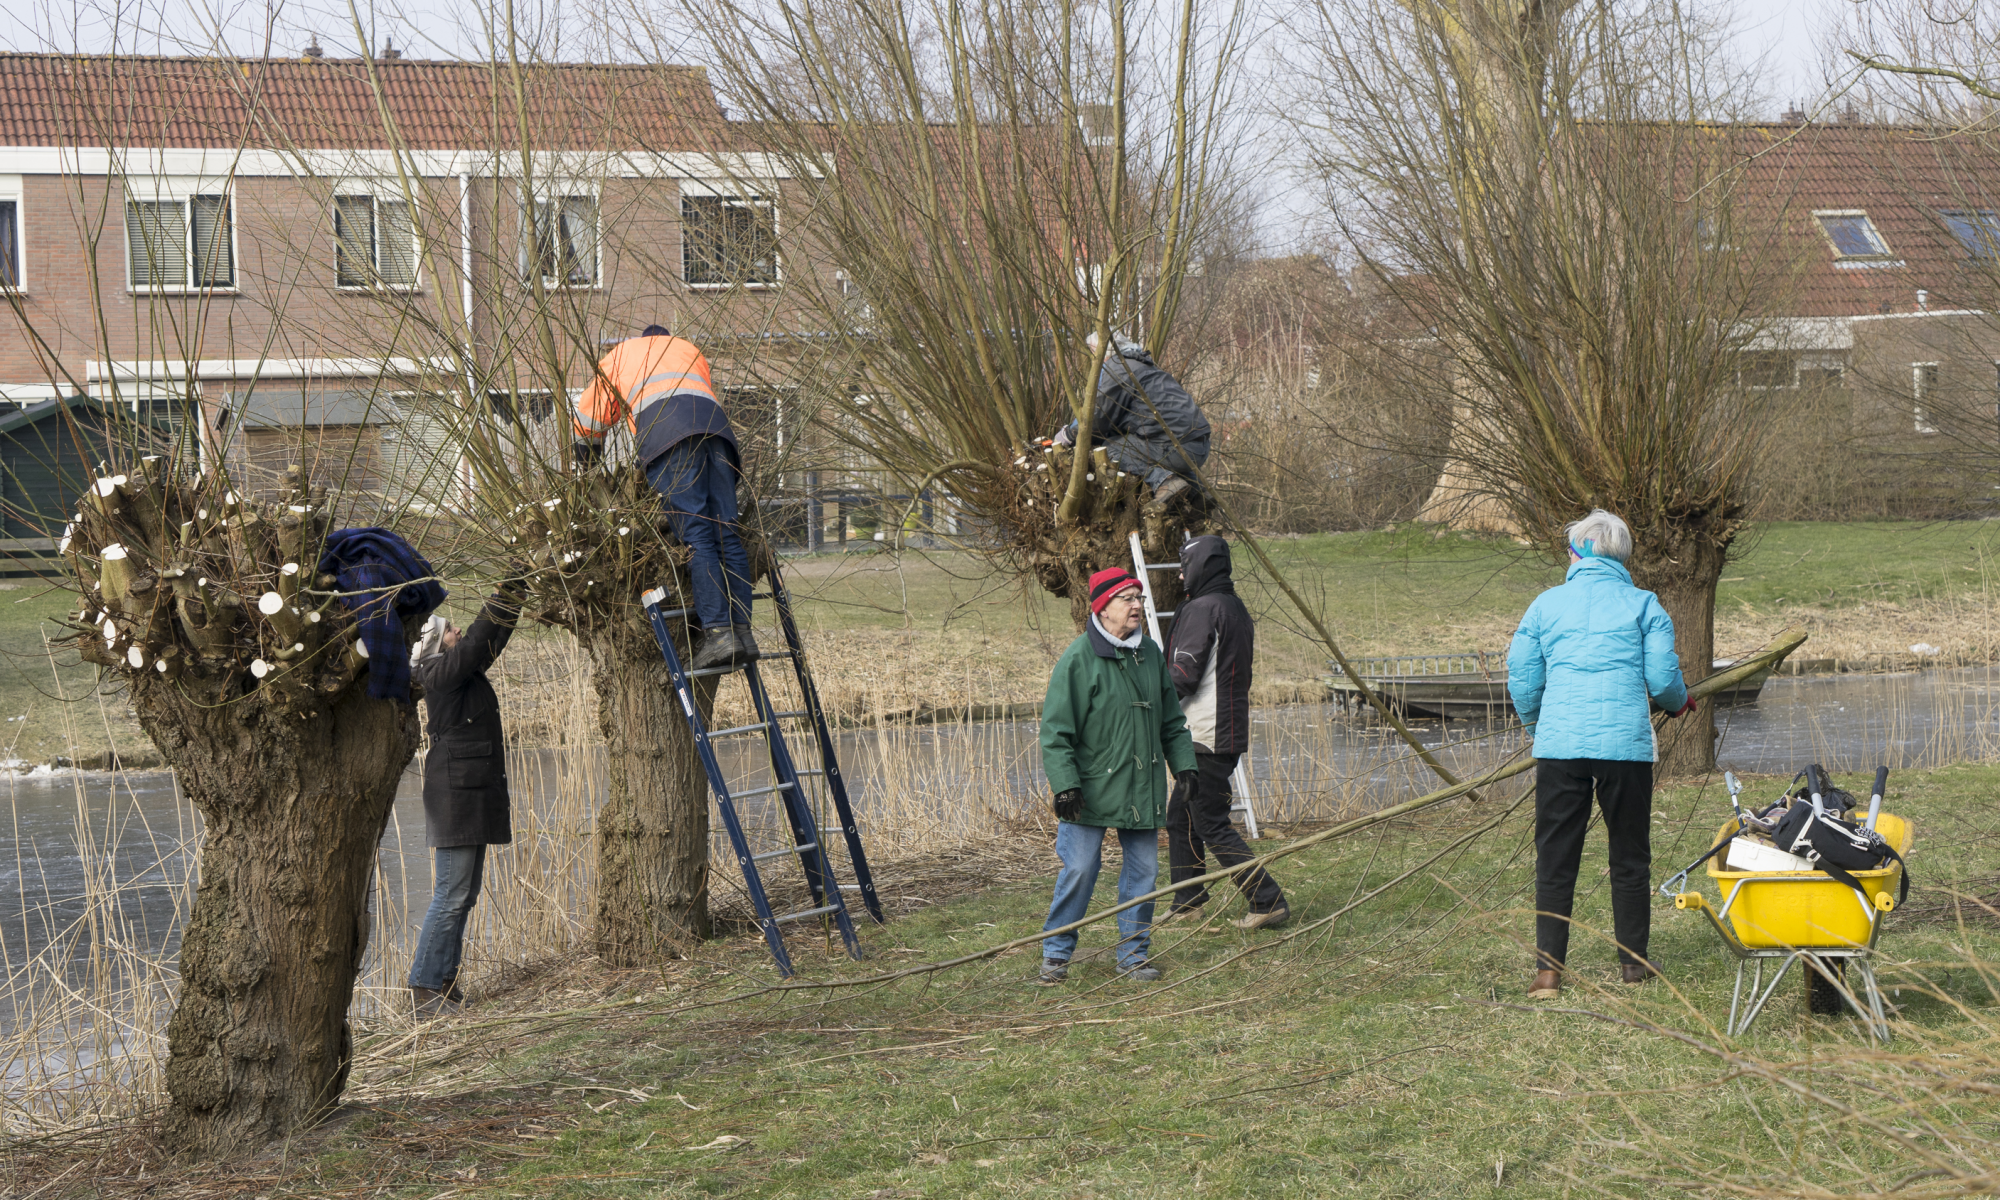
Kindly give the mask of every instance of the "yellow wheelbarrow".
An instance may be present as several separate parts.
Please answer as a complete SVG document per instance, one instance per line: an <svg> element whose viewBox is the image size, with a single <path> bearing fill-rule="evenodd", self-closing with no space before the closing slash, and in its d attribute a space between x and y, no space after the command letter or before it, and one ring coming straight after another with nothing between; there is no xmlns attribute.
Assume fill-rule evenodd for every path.
<svg viewBox="0 0 2000 1200"><path fill-rule="evenodd" d="M1685 890L1672 894L1677 909L1701 911L1739 962L1727 1032L1732 1037L1748 1031L1794 963L1803 960L1818 982L1856 1012L1873 1037L1886 1043L1891 1035L1871 961L1881 929L1881 918L1896 906L1895 891L1903 869L1899 860L1881 868L1851 871L1860 891L1820 871L1731 870L1725 850L1709 859L1706 870L1723 898L1718 909L1700 892ZM1906 857L1914 835L1910 821L1882 811L1875 827L1887 844ZM1742 830L1734 817L1719 827L1713 847L1730 840ZM1860 982L1859 997L1844 981L1849 963ZM1768 986L1763 983L1765 965L1772 960L1779 964ZM1749 989L1745 992L1745 971L1753 967Z"/></svg>

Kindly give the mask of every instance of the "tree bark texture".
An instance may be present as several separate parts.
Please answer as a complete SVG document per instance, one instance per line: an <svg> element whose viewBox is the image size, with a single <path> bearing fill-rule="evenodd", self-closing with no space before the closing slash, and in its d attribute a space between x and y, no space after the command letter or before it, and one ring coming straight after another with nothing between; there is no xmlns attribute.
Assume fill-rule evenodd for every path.
<svg viewBox="0 0 2000 1200"><path fill-rule="evenodd" d="M1650 539L1640 540L1631 559L1635 584L1656 594L1675 627L1676 648L1685 682L1690 686L1713 673L1715 593L1725 564L1726 547L1698 531L1688 531L1661 545ZM1659 733L1656 773L1661 778L1683 777L1713 771L1716 734L1712 701L1703 701L1692 714L1666 722Z"/></svg>
<svg viewBox="0 0 2000 1200"><path fill-rule="evenodd" d="M596 817L597 881L594 940L598 956L622 968L647 964L712 932L708 903L709 788L688 724L651 631L640 616L608 620L579 634L591 660L601 728L606 742L608 791ZM712 713L716 675L694 681L694 701L705 720ZM686 645L678 647L684 663L691 657Z"/></svg>
<svg viewBox="0 0 2000 1200"><path fill-rule="evenodd" d="M356 686L303 712L273 706L257 695L215 705L196 702L172 680L139 678L131 691L137 715L205 820L196 899L182 938L180 1002L168 1025L166 1139L179 1153L207 1157L249 1149L316 1119L337 1103L348 1075L351 1045L347 1014L369 931L369 891L379 843L401 775L417 749L420 733L415 704L370 699Z"/></svg>

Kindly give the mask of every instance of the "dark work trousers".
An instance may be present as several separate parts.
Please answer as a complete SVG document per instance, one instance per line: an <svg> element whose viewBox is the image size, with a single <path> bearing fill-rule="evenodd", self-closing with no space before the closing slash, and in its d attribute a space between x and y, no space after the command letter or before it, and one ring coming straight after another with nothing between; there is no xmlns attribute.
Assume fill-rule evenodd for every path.
<svg viewBox="0 0 2000 1200"><path fill-rule="evenodd" d="M676 534L691 550L690 571L694 606L701 628L712 630L750 624L752 586L747 556L737 532L738 512L736 496L738 473L727 443L720 437L708 435L683 439L647 468L648 480L661 497Z"/></svg>
<svg viewBox="0 0 2000 1200"><path fill-rule="evenodd" d="M1168 434L1162 432L1150 437L1125 435L1109 439L1103 443L1113 461L1126 472L1141 475L1149 487L1156 488L1176 473L1193 482L1195 469L1205 464L1209 450L1209 437L1205 435L1180 440L1178 447Z"/></svg>
<svg viewBox="0 0 2000 1200"><path fill-rule="evenodd" d="M1653 763L1590 759L1541 759L1537 764L1536 795L1536 932L1539 966L1561 968L1566 962L1573 899L1594 792L1608 833L1613 924L1621 963L1637 963L1647 952L1650 927L1650 830Z"/></svg>
<svg viewBox="0 0 2000 1200"><path fill-rule="evenodd" d="M1256 858L1230 820L1231 794L1230 777L1240 756L1196 752L1197 767L1197 782L1191 798L1183 797L1177 788L1167 808L1167 825L1169 837L1170 883L1175 884L1208 873L1204 850L1213 852L1219 870ZM1262 913L1284 906L1282 889L1267 871L1257 868L1236 877L1237 885L1249 900L1251 912ZM1178 890L1172 906L1176 912L1206 903L1206 885Z"/></svg>

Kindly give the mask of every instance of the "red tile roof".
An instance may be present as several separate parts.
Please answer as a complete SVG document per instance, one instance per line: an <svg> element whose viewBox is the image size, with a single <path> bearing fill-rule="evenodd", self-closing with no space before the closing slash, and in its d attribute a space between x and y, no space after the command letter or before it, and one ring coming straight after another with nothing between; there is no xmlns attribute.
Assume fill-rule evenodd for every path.
<svg viewBox="0 0 2000 1200"><path fill-rule="evenodd" d="M1782 220L1786 250L1796 255L1797 272L1779 305L1789 316L1845 316L1918 311L1918 290L1928 292L1927 308L1993 308L2000 261L1975 259L1941 219L1944 211L2000 210L2000 158L1972 138L1943 137L1938 130L1885 125L1839 124L1721 126L1716 130L1732 140L1744 172L1733 190L1738 224ZM1813 214L1830 210L1865 211L1891 252L1877 265L1842 264Z"/></svg>
<svg viewBox="0 0 2000 1200"><path fill-rule="evenodd" d="M361 59L249 60L0 53L0 145L192 148L293 148L382 149L390 145ZM584 150L665 150L707 149L724 137L722 116L702 68L640 65L542 64L522 68L531 138L537 149ZM519 146L511 76L505 63L386 60L374 64L387 107L406 145L413 149L480 149Z"/></svg>

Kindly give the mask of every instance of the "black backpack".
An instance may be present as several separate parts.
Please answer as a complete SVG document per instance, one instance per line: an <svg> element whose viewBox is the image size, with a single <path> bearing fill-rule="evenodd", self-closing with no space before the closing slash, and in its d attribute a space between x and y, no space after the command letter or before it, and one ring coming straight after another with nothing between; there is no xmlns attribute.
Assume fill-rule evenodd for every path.
<svg viewBox="0 0 2000 1200"><path fill-rule="evenodd" d="M1891 860L1903 865L1897 904L1907 899L1909 872L1907 864L1878 832L1833 814L1839 810L1826 804L1822 792L1822 811L1815 812L1809 798L1795 799L1780 818L1771 836L1777 848L1809 861L1817 869L1866 895L1852 871L1878 869Z"/></svg>

